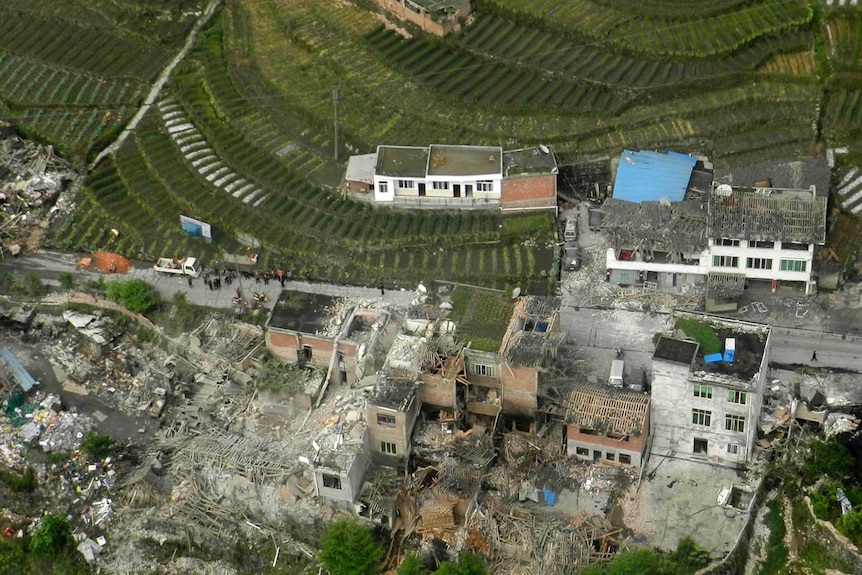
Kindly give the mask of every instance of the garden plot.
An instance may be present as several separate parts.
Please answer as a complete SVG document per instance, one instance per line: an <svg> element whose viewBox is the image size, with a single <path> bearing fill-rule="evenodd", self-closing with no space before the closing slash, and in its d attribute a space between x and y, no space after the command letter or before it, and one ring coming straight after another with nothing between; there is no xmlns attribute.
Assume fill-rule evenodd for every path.
<svg viewBox="0 0 862 575"><path fill-rule="evenodd" d="M208 146L204 138L187 118L178 104L170 100L163 100L158 103L158 108L168 132L184 157L202 176L216 188L221 189L231 194L231 196L255 207L265 202L268 196L252 184L248 182L220 161L214 150Z"/></svg>

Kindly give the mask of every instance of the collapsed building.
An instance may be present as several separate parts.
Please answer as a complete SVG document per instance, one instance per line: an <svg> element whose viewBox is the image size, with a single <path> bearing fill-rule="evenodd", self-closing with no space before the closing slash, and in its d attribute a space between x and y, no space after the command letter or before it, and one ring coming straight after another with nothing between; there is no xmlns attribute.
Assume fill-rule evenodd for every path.
<svg viewBox="0 0 862 575"><path fill-rule="evenodd" d="M636 285L668 291L680 291L692 285L706 283L707 311L733 311L744 287L752 282L768 284L773 291L781 285L797 286L809 295L815 286L813 264L815 247L825 244L828 188L810 184L806 187L781 188L766 180L743 186L721 183L713 178L712 164L705 158L697 158L675 153L635 152L624 150L621 156L612 198L605 201L601 209L604 216L601 227L609 236L612 245L606 255L609 281L620 285Z"/></svg>

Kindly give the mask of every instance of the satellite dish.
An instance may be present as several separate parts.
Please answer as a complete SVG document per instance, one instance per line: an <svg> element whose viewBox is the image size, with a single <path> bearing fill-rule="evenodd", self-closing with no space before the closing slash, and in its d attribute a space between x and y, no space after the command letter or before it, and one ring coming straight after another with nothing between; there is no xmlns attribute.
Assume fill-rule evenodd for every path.
<svg viewBox="0 0 862 575"><path fill-rule="evenodd" d="M515 287L512 292L512 296L511 294L512 299L517 299L521 294L521 288L519 287Z"/></svg>
<svg viewBox="0 0 862 575"><path fill-rule="evenodd" d="M439 308L446 310L452 310L453 308L452 304L448 302L442 302L439 306Z"/></svg>
<svg viewBox="0 0 862 575"><path fill-rule="evenodd" d="M417 287L417 290L422 293L427 293L427 288L421 283L419 283Z"/></svg>
<svg viewBox="0 0 862 575"><path fill-rule="evenodd" d="M540 144L539 148L543 153L548 154L550 151L548 147L542 144Z"/></svg>

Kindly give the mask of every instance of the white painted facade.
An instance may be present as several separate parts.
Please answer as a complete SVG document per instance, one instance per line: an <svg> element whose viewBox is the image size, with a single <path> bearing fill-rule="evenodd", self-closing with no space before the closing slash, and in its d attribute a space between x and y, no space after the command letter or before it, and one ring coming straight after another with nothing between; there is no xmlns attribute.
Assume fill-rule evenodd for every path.
<svg viewBox="0 0 862 575"><path fill-rule="evenodd" d="M608 248L606 257L608 269L623 269L647 272L706 275L711 272L740 273L748 279L767 280L776 280L780 282L802 282L810 285L814 253L814 244L808 244L802 249L790 249L782 248L782 242L775 242L772 247L757 247L758 242L750 242L727 239L739 245L721 245L713 240L709 240L709 248L698 254L686 254L686 259L696 263L689 264L649 261L644 261L640 252L635 252L631 260L620 260L616 249ZM795 247L799 244L790 244Z"/></svg>
<svg viewBox="0 0 862 575"><path fill-rule="evenodd" d="M743 466L751 460L755 444L758 419L762 406L765 386L771 334L767 334L759 372L750 381L743 381L731 375L692 370L692 366L653 357L652 365L652 381L650 420L652 441L651 454L677 457L736 467Z"/></svg>
<svg viewBox="0 0 862 575"><path fill-rule="evenodd" d="M374 187L375 201L382 202L393 202L396 197L465 198L492 200L499 200L501 196L502 178L501 173L463 176L431 176L420 178L402 178L374 175Z"/></svg>

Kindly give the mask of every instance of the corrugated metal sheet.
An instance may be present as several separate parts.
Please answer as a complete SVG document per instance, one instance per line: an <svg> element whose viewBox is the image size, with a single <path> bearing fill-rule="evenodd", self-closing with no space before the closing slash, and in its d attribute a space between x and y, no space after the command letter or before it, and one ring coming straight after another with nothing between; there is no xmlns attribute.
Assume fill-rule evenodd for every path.
<svg viewBox="0 0 862 575"><path fill-rule="evenodd" d="M696 161L693 157L671 151L666 154L648 151L634 152L626 149L621 154L613 190L613 198L638 203L649 201L659 201L663 196L674 202L682 201Z"/></svg>
<svg viewBox="0 0 862 575"><path fill-rule="evenodd" d="M35 380L20 363L11 351L7 348L0 349L0 359L6 364L21 388L26 392L30 390L35 384Z"/></svg>

